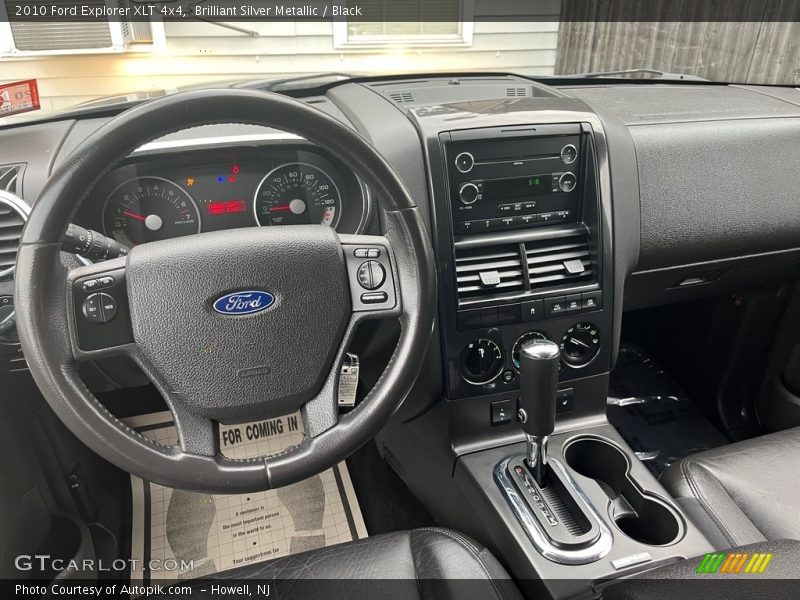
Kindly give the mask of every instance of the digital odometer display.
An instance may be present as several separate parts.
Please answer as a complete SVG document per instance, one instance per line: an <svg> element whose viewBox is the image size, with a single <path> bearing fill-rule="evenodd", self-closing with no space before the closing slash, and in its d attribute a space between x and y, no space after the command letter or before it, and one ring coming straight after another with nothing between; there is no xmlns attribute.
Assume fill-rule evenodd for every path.
<svg viewBox="0 0 800 600"><path fill-rule="evenodd" d="M256 191L254 202L254 210L257 221L261 225L319 224L335 227L341 210L341 197L333 180L326 172L315 166L304 163L288 163L275 168L264 177Z"/></svg>
<svg viewBox="0 0 800 600"><path fill-rule="evenodd" d="M209 215L218 215L236 213L246 212L247 208L247 203L243 200L230 200L228 201L215 201L207 204L207 211Z"/></svg>
<svg viewBox="0 0 800 600"><path fill-rule="evenodd" d="M523 197L548 193L553 193L551 175L533 175L531 176L503 179L486 180L483 184L483 192L486 197L490 199L497 198L508 198Z"/></svg>

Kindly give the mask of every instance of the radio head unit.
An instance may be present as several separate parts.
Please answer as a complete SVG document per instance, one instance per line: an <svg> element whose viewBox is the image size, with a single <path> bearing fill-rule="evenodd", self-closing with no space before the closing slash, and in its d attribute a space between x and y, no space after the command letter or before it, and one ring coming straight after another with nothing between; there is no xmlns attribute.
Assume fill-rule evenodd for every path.
<svg viewBox="0 0 800 600"><path fill-rule="evenodd" d="M450 201L454 233L460 235L578 221L581 174L581 136L577 127L573 133L548 136L536 135L503 139L453 139L447 150L448 173L450 185Z"/></svg>

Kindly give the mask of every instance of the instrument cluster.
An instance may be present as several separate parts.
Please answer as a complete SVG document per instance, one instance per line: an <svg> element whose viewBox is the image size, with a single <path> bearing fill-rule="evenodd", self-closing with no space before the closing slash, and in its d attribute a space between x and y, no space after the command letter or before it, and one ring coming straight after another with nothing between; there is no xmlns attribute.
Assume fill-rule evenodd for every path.
<svg viewBox="0 0 800 600"><path fill-rule="evenodd" d="M95 229L128 246L203 232L253 226L277 226L301 224L323 224L344 233L360 233L366 221L368 205L366 189L349 169L333 157L308 144L280 144L275 146L177 151L170 153L137 154L101 180L84 204L76 221L87 228Z"/></svg>

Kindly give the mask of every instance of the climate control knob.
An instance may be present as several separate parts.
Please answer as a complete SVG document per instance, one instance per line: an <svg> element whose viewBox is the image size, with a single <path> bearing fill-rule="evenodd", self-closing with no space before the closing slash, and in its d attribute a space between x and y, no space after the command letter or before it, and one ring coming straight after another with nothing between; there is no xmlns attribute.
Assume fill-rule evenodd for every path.
<svg viewBox="0 0 800 600"><path fill-rule="evenodd" d="M461 202L466 205L470 205L477 201L480 194L479 189L476 184L469 182L461 184L458 194Z"/></svg>
<svg viewBox="0 0 800 600"><path fill-rule="evenodd" d="M562 338L561 345L562 354L561 355L562 361L569 366L574 367L581 367L588 364L598 354L600 347L600 336L597 327L591 323L583 322L569 328Z"/></svg>
<svg viewBox="0 0 800 600"><path fill-rule="evenodd" d="M478 385L489 383L500 375L504 365L503 354L498 344L491 339L481 338L468 343L462 352L460 363L462 375L467 382Z"/></svg>

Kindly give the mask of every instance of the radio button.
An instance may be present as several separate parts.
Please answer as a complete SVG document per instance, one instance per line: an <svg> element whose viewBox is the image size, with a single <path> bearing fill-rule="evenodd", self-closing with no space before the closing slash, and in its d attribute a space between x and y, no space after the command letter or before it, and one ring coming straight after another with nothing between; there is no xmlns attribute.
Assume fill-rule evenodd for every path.
<svg viewBox="0 0 800 600"><path fill-rule="evenodd" d="M514 205L508 204L502 204L497 207L499 212L509 212L513 210L514 210Z"/></svg>
<svg viewBox="0 0 800 600"><path fill-rule="evenodd" d="M462 173L467 173L473 169L474 165L474 159L473 155L468 152L462 152L456 156L455 161L455 166L458 171Z"/></svg>
<svg viewBox="0 0 800 600"><path fill-rule="evenodd" d="M564 164L572 164L577 158L578 153L576 148L573 144L568 144L563 147L560 153L560 158Z"/></svg>
<svg viewBox="0 0 800 600"><path fill-rule="evenodd" d="M458 194L461 202L466 205L471 205L479 199L480 191L477 185L471 182L461 184Z"/></svg>
<svg viewBox="0 0 800 600"><path fill-rule="evenodd" d="M575 175L570 172L565 172L559 177L558 184L559 189L563 192L568 193L574 190L577 184L577 180Z"/></svg>

